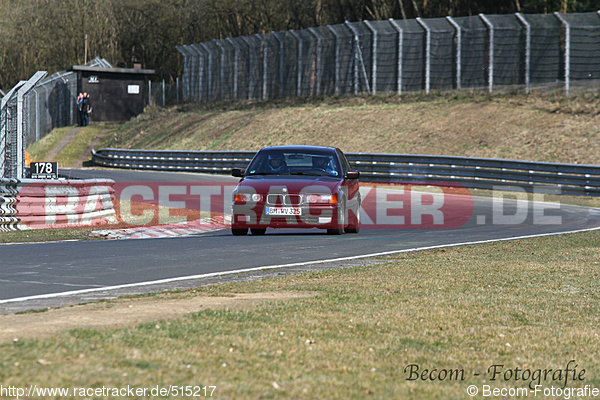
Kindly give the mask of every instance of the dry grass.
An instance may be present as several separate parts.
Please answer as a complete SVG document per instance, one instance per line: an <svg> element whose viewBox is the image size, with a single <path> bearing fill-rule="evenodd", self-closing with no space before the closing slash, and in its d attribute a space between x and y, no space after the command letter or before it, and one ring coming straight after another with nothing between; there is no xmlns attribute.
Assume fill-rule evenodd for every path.
<svg viewBox="0 0 600 400"><path fill-rule="evenodd" d="M71 167L82 154L86 148L100 133L104 129L108 127L96 125L83 128L81 130L65 148L60 151L54 159L48 159L48 155L54 147L58 145L62 138L76 127L67 127L56 129L39 141L29 146L27 150L30 154L32 161L57 161L60 168ZM91 159L91 154L87 154L88 158Z"/></svg>
<svg viewBox="0 0 600 400"><path fill-rule="evenodd" d="M549 95L535 95L489 96L467 93L458 95L359 97L290 100L277 103L251 103L206 107L189 105L164 109L152 109L114 131L103 144L107 147L205 150L256 150L266 145L293 144L334 145L347 152L372 152L453 155L588 164L600 164L600 99L589 96L559 98Z"/></svg>

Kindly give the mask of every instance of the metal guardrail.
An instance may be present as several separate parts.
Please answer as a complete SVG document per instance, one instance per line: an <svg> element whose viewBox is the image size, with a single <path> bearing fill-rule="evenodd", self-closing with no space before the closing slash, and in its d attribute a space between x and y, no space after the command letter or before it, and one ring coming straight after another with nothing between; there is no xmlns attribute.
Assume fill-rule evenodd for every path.
<svg viewBox="0 0 600 400"><path fill-rule="evenodd" d="M361 174L361 181L387 183L432 183L449 185L454 182L468 188L486 189L519 187L529 191L536 190L571 195L600 196L600 166L527 161L447 156L357 153L345 153L349 161ZM229 174L232 168L245 168L255 154L253 151L179 151L157 150L130 150L105 148L92 151L92 158L94 163L101 166L134 169L183 171L223 174Z"/></svg>

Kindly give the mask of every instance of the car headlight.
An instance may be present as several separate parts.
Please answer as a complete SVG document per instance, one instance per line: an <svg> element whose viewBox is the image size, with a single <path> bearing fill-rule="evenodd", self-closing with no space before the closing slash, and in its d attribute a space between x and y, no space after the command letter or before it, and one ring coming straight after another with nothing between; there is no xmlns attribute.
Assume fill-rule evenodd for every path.
<svg viewBox="0 0 600 400"><path fill-rule="evenodd" d="M257 203L263 201L264 197L262 194L252 193L253 194L239 193L235 193L234 196L233 201L236 203L243 203L252 202Z"/></svg>
<svg viewBox="0 0 600 400"><path fill-rule="evenodd" d="M311 194L307 195L307 202L310 204L337 204L338 202L337 195L335 194Z"/></svg>

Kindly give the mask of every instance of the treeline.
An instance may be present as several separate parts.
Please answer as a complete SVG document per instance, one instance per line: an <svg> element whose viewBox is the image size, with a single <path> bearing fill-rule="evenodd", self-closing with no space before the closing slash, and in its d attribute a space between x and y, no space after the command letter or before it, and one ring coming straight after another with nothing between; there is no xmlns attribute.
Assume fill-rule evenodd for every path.
<svg viewBox="0 0 600 400"><path fill-rule="evenodd" d="M223 38L341 23L345 21L375 20L391 18L402 19L475 15L479 13L500 14L520 12L524 13L577 12L597 11L600 7L600 0L0 0L0 88L9 89L20 80L27 79L38 70L46 70L51 73L65 69L71 65L82 64L97 56L105 58L116 67L132 67L134 63L141 63L143 67L157 70L157 79L173 80L182 73L182 57L174 46Z"/></svg>

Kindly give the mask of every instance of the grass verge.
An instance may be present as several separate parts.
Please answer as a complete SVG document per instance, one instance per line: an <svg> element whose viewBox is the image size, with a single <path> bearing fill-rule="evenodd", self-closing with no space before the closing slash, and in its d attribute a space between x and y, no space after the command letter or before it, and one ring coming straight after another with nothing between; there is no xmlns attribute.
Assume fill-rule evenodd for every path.
<svg viewBox="0 0 600 400"><path fill-rule="evenodd" d="M209 287L172 295L187 296L286 291L319 292L315 297L273 302L242 309L199 310L181 317L114 329L75 329L47 339L20 340L0 346L0 381L4 386L25 387L36 384L40 387L159 387L195 385L216 386L214 398L362 398L465 399L468 385L526 389L532 381L532 371L551 369L564 371L571 359L578 374L584 369L583 380L568 379L567 387L600 386L600 359L599 355L600 295L597 285L600 267L600 231L401 254L386 259L386 264L317 272L252 282ZM418 365L420 371L437 369L436 379L409 380L410 365ZM544 388L564 386L564 372L561 380L552 376L539 382ZM439 379L441 370L456 371L465 379ZM489 367L501 364L502 376L492 380ZM529 372L529 378L515 375L515 368Z"/></svg>
<svg viewBox="0 0 600 400"><path fill-rule="evenodd" d="M58 241L71 240L91 240L99 238L90 236L90 231L102 229L98 227L93 228L81 228L59 229L35 229L19 231L13 231L3 232L0 236L0 243L32 243Z"/></svg>
<svg viewBox="0 0 600 400"><path fill-rule="evenodd" d="M72 166L75 161L82 155L88 145L105 129L111 129L111 125L95 125L82 128L76 136L51 160L46 159L51 150L55 148L64 137L76 127L73 126L55 129L50 133L37 142L34 143L27 149L30 154L32 161L54 161L58 162L58 166L63 168ZM91 153L89 157L91 160Z"/></svg>
<svg viewBox="0 0 600 400"><path fill-rule="evenodd" d="M46 155L55 147L56 147L63 137L75 127L69 126L67 127L57 128L39 140L29 146L27 149L30 155L32 161L53 161L51 160L46 160Z"/></svg>

